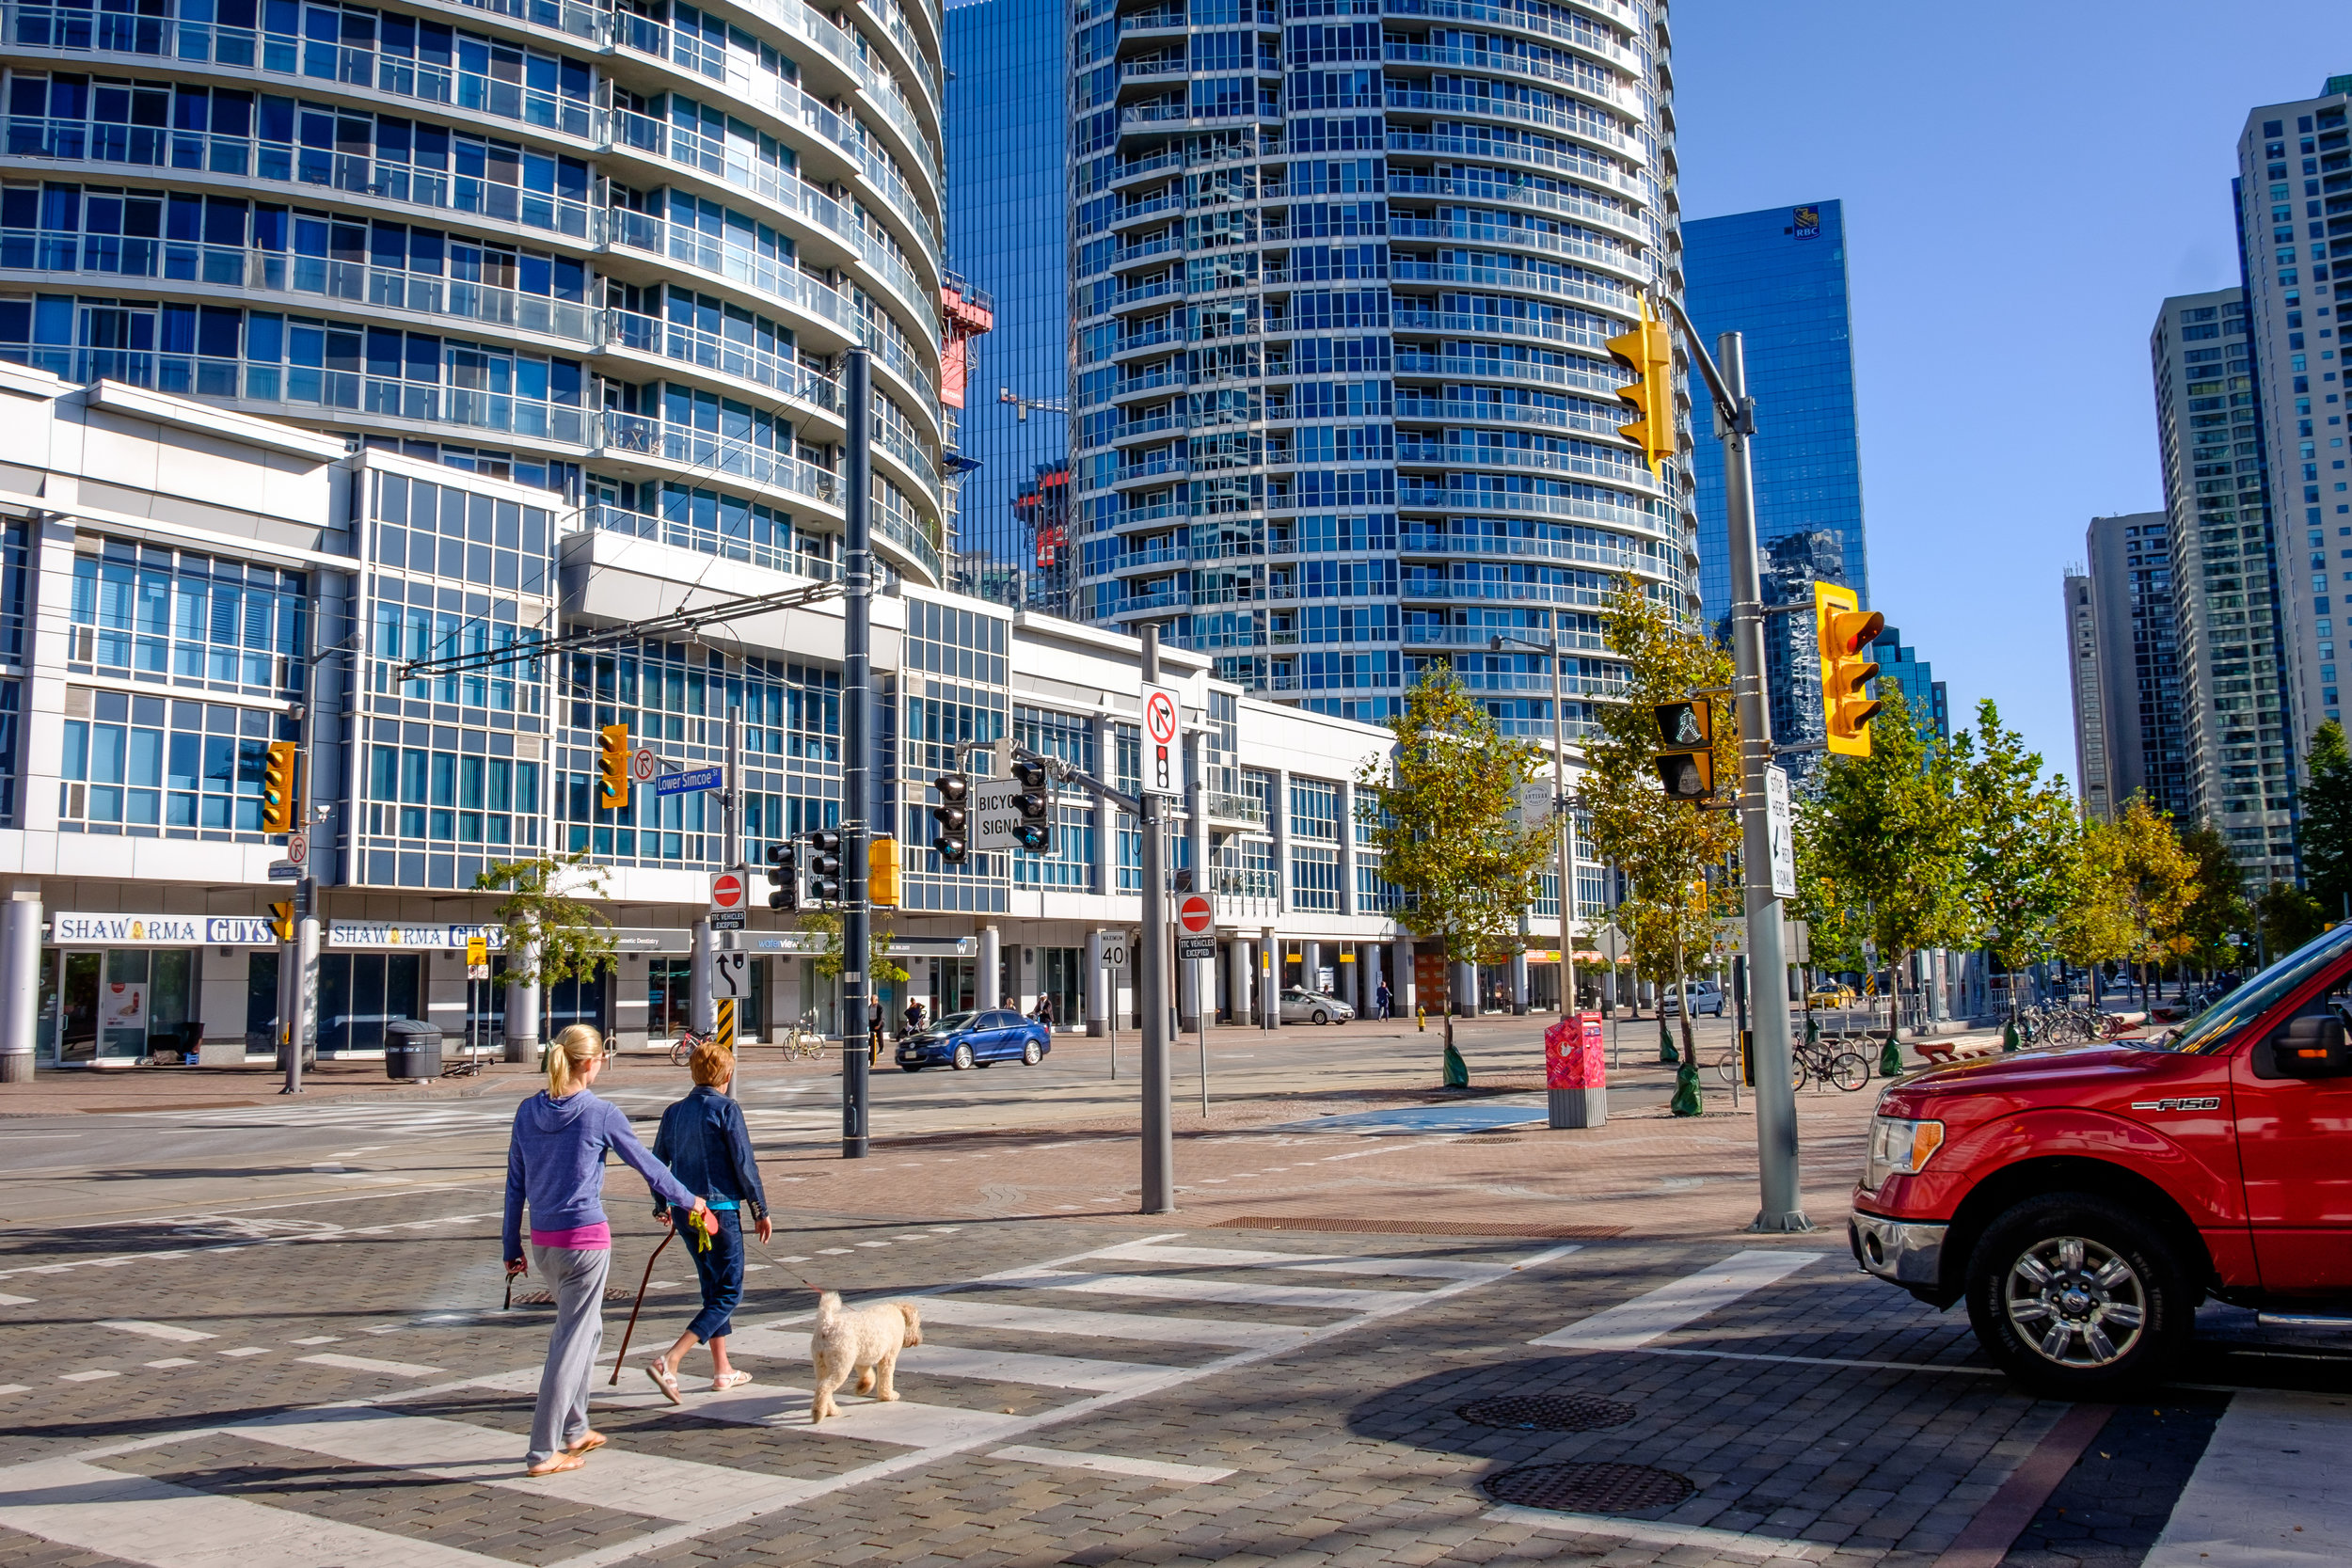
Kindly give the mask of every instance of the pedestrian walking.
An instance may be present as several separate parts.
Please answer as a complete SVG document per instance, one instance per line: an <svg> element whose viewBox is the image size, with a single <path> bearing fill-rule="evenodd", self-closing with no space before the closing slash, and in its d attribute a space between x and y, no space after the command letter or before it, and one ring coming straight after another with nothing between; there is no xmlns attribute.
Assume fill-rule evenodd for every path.
<svg viewBox="0 0 2352 1568"><path fill-rule="evenodd" d="M603 1294L611 1259L611 1231L600 1199L606 1156L616 1153L641 1174L656 1195L698 1214L707 1212L703 1198L683 1186L635 1137L623 1112L591 1091L609 1053L596 1029L579 1023L562 1030L547 1052L548 1088L518 1105L511 1133L502 1228L503 1255L509 1278L527 1274L532 1261L547 1279L558 1309L538 1389L526 1474L538 1476L580 1468L586 1454L607 1443L588 1423L589 1388L601 1341ZM532 1220L530 1260L521 1243L520 1222L527 1206Z"/></svg>
<svg viewBox="0 0 2352 1568"><path fill-rule="evenodd" d="M920 1000L911 1000L905 1011L904 1020L905 1035L911 1036L920 1032L923 1026L925 1016L925 1009Z"/></svg>
<svg viewBox="0 0 2352 1568"><path fill-rule="evenodd" d="M1031 1017L1036 1022L1042 1023L1050 1033L1054 1025L1054 1012L1051 996L1041 994Z"/></svg>
<svg viewBox="0 0 2352 1568"><path fill-rule="evenodd" d="M869 995L867 1002L869 1042L869 1068L878 1066L882 1052L884 1024L882 1005L878 995Z"/></svg>
<svg viewBox="0 0 2352 1568"><path fill-rule="evenodd" d="M763 1188L741 1108L731 1096L735 1067L734 1053L712 1039L696 1046L689 1064L695 1087L664 1112L652 1152L680 1183L706 1202L714 1223L695 1238L691 1256L701 1291L702 1308L669 1351L649 1362L646 1372L672 1404L681 1403L677 1376L684 1355L698 1343L708 1344L713 1363L712 1391L721 1392L751 1382L751 1374L731 1367L725 1351L734 1310L742 1298L744 1272L741 1212L748 1207L759 1240L764 1245L773 1234ZM657 1204L656 1218L663 1225L687 1226L691 1211L674 1203Z"/></svg>

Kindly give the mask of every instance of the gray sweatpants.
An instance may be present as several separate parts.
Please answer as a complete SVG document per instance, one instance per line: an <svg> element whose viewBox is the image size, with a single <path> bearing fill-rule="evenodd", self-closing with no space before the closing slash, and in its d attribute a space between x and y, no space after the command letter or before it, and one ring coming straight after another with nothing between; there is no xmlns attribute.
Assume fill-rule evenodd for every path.
<svg viewBox="0 0 2352 1568"><path fill-rule="evenodd" d="M537 1465L578 1440L589 1430L588 1405L602 1334L601 1305L612 1255L609 1249L581 1250L532 1245L534 1266L555 1300L557 1314L538 1389L527 1465Z"/></svg>

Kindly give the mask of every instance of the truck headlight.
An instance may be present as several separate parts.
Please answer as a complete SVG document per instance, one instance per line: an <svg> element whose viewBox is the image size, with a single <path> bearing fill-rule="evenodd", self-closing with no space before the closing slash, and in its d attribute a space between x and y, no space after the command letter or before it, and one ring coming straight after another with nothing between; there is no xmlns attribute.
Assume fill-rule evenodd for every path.
<svg viewBox="0 0 2352 1568"><path fill-rule="evenodd" d="M1915 1174L1923 1169L1944 1141L1945 1126L1940 1120L1895 1118L1882 1116L1873 1117L1863 1187L1874 1193L1890 1174Z"/></svg>

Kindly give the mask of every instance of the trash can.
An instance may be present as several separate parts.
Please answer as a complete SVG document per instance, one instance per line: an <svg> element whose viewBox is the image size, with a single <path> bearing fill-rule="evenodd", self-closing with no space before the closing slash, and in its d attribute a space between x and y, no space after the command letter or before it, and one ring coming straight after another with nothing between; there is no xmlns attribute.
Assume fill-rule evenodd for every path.
<svg viewBox="0 0 2352 1568"><path fill-rule="evenodd" d="M442 1034L438 1027L422 1021L402 1019L389 1022L385 1026L385 1066L388 1079L414 1081L438 1079L442 1069Z"/></svg>

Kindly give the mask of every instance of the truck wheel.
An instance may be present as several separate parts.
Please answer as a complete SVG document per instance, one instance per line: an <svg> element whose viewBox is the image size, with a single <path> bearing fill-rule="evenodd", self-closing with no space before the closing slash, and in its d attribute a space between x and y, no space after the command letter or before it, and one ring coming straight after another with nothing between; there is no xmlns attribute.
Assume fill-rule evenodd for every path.
<svg viewBox="0 0 2352 1568"><path fill-rule="evenodd" d="M1972 1326L1986 1354L2017 1382L2050 1397L2100 1400L2160 1377L2185 1347L2193 1330L2195 1298L2187 1275L2158 1230L2111 1200L2095 1195L2060 1193L2026 1199L1999 1216L1978 1242L1967 1266L1967 1305Z"/></svg>

